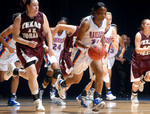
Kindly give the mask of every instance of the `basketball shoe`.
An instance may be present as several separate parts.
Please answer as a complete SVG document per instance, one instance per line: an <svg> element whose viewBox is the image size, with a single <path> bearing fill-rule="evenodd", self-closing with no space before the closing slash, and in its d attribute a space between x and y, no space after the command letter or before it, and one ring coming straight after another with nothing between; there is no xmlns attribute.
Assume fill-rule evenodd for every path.
<svg viewBox="0 0 150 114"><path fill-rule="evenodd" d="M56 94L56 90L55 89L51 89L53 90L50 90L50 99L51 99L55 98Z"/></svg>
<svg viewBox="0 0 150 114"><path fill-rule="evenodd" d="M9 98L8 101L8 106L20 106L20 102L19 104L16 100L16 95L15 97Z"/></svg>
<svg viewBox="0 0 150 114"><path fill-rule="evenodd" d="M131 102L134 103L139 103L138 98L138 94L136 93L137 94L132 93L131 98Z"/></svg>
<svg viewBox="0 0 150 114"><path fill-rule="evenodd" d="M36 111L45 111L45 109L43 105L42 106L42 101L39 99L38 99L34 101L34 104L36 108Z"/></svg>
<svg viewBox="0 0 150 114"><path fill-rule="evenodd" d="M67 87L62 86L62 82L65 80L61 79L61 75L58 76L55 86L56 84L56 88L60 97L60 98L65 99L66 99L66 89Z"/></svg>
<svg viewBox="0 0 150 114"><path fill-rule="evenodd" d="M100 97L97 98L93 100L93 104L92 111L96 111L96 112L102 109L104 109L106 104L105 103L102 99L103 98L98 98Z"/></svg>
<svg viewBox="0 0 150 114"><path fill-rule="evenodd" d="M86 102L86 97L85 96L81 96L81 93L77 98L76 96L76 100L84 107L87 107Z"/></svg>
<svg viewBox="0 0 150 114"><path fill-rule="evenodd" d="M106 99L108 100L112 100L116 99L116 96L113 95L111 91L110 90L107 94L106 92Z"/></svg>
<svg viewBox="0 0 150 114"><path fill-rule="evenodd" d="M7 80L11 78L12 75L13 77L13 72L16 67L14 63L10 63L8 67L8 71L6 71L4 75L4 79Z"/></svg>
<svg viewBox="0 0 150 114"><path fill-rule="evenodd" d="M58 97L54 97L51 102L60 106L66 106L66 104L62 99Z"/></svg>

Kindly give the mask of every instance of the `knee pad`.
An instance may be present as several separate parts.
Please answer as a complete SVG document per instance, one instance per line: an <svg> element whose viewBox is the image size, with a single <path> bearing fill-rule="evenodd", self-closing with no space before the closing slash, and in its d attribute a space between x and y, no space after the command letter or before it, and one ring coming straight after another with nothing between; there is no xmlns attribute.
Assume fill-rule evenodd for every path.
<svg viewBox="0 0 150 114"><path fill-rule="evenodd" d="M59 70L61 69L55 69L53 74L53 78L57 79L58 75L61 75L61 79L62 77L63 79L61 71Z"/></svg>
<svg viewBox="0 0 150 114"><path fill-rule="evenodd" d="M51 82L52 78L53 77L46 76L44 80L48 83Z"/></svg>

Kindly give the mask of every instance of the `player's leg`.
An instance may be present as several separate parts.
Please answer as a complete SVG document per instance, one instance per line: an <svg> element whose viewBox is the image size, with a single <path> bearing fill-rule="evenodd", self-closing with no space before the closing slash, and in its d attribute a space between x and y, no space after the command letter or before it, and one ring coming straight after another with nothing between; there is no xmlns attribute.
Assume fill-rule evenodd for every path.
<svg viewBox="0 0 150 114"><path fill-rule="evenodd" d="M11 106L17 106L15 105L19 106L21 104L19 103L16 101L15 101L17 98L16 93L19 83L19 76L16 76L12 78L11 83L11 91L10 96L8 100L8 105ZM15 61L15 65L17 68L21 68L21 65L19 61L17 61L16 63Z"/></svg>
<svg viewBox="0 0 150 114"><path fill-rule="evenodd" d="M139 76L138 72L133 72L132 65L131 68L131 82L133 82L132 85L131 98L131 102L134 103L138 103L139 102L138 99L138 94L140 82L140 74ZM137 78L135 78L136 75Z"/></svg>
<svg viewBox="0 0 150 114"><path fill-rule="evenodd" d="M99 111L100 109L104 109L105 105L105 103L102 99L102 95L103 81L103 77L104 73L101 59L100 61L92 61L91 66L92 69L96 77L95 82L95 90L94 94L93 107L93 111Z"/></svg>

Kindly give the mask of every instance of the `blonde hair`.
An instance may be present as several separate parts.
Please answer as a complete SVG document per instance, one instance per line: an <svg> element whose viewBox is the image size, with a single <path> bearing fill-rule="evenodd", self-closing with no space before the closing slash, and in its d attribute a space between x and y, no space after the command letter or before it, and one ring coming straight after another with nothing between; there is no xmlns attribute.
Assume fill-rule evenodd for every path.
<svg viewBox="0 0 150 114"><path fill-rule="evenodd" d="M112 16L112 13L110 12L106 12L106 15L108 15Z"/></svg>
<svg viewBox="0 0 150 114"><path fill-rule="evenodd" d="M150 19L144 19L141 23L141 25L139 29L142 30L144 30L143 25L145 25L146 21L150 20Z"/></svg>

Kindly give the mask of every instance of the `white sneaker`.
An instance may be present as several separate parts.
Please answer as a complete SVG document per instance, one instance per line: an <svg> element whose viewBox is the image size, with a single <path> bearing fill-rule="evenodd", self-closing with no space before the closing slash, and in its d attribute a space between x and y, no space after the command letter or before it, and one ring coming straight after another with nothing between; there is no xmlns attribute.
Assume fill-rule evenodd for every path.
<svg viewBox="0 0 150 114"><path fill-rule="evenodd" d="M131 98L131 102L134 103L139 103L137 95L134 95L132 92Z"/></svg>
<svg viewBox="0 0 150 114"><path fill-rule="evenodd" d="M112 100L116 99L116 96L113 95L112 92L108 92L106 95L106 99L108 100Z"/></svg>
<svg viewBox="0 0 150 114"><path fill-rule="evenodd" d="M61 79L61 75L58 76L55 86L56 84L56 88L60 97L60 98L65 99L66 99L66 88L68 87L63 87L62 84L62 82L65 80Z"/></svg>
<svg viewBox="0 0 150 114"><path fill-rule="evenodd" d="M13 77L13 72L16 67L14 63L10 63L8 66L8 71L6 71L4 75L4 79L7 80L11 78L12 75Z"/></svg>
<svg viewBox="0 0 150 114"><path fill-rule="evenodd" d="M56 90L54 89L53 88L50 92L50 99L51 99L55 98L56 94Z"/></svg>
<svg viewBox="0 0 150 114"><path fill-rule="evenodd" d="M66 106L66 103L60 98L54 97L51 102L60 106Z"/></svg>
<svg viewBox="0 0 150 114"><path fill-rule="evenodd" d="M42 101L39 99L38 99L34 101L34 105L36 106L36 111L45 111L45 109L43 105L42 106Z"/></svg>

